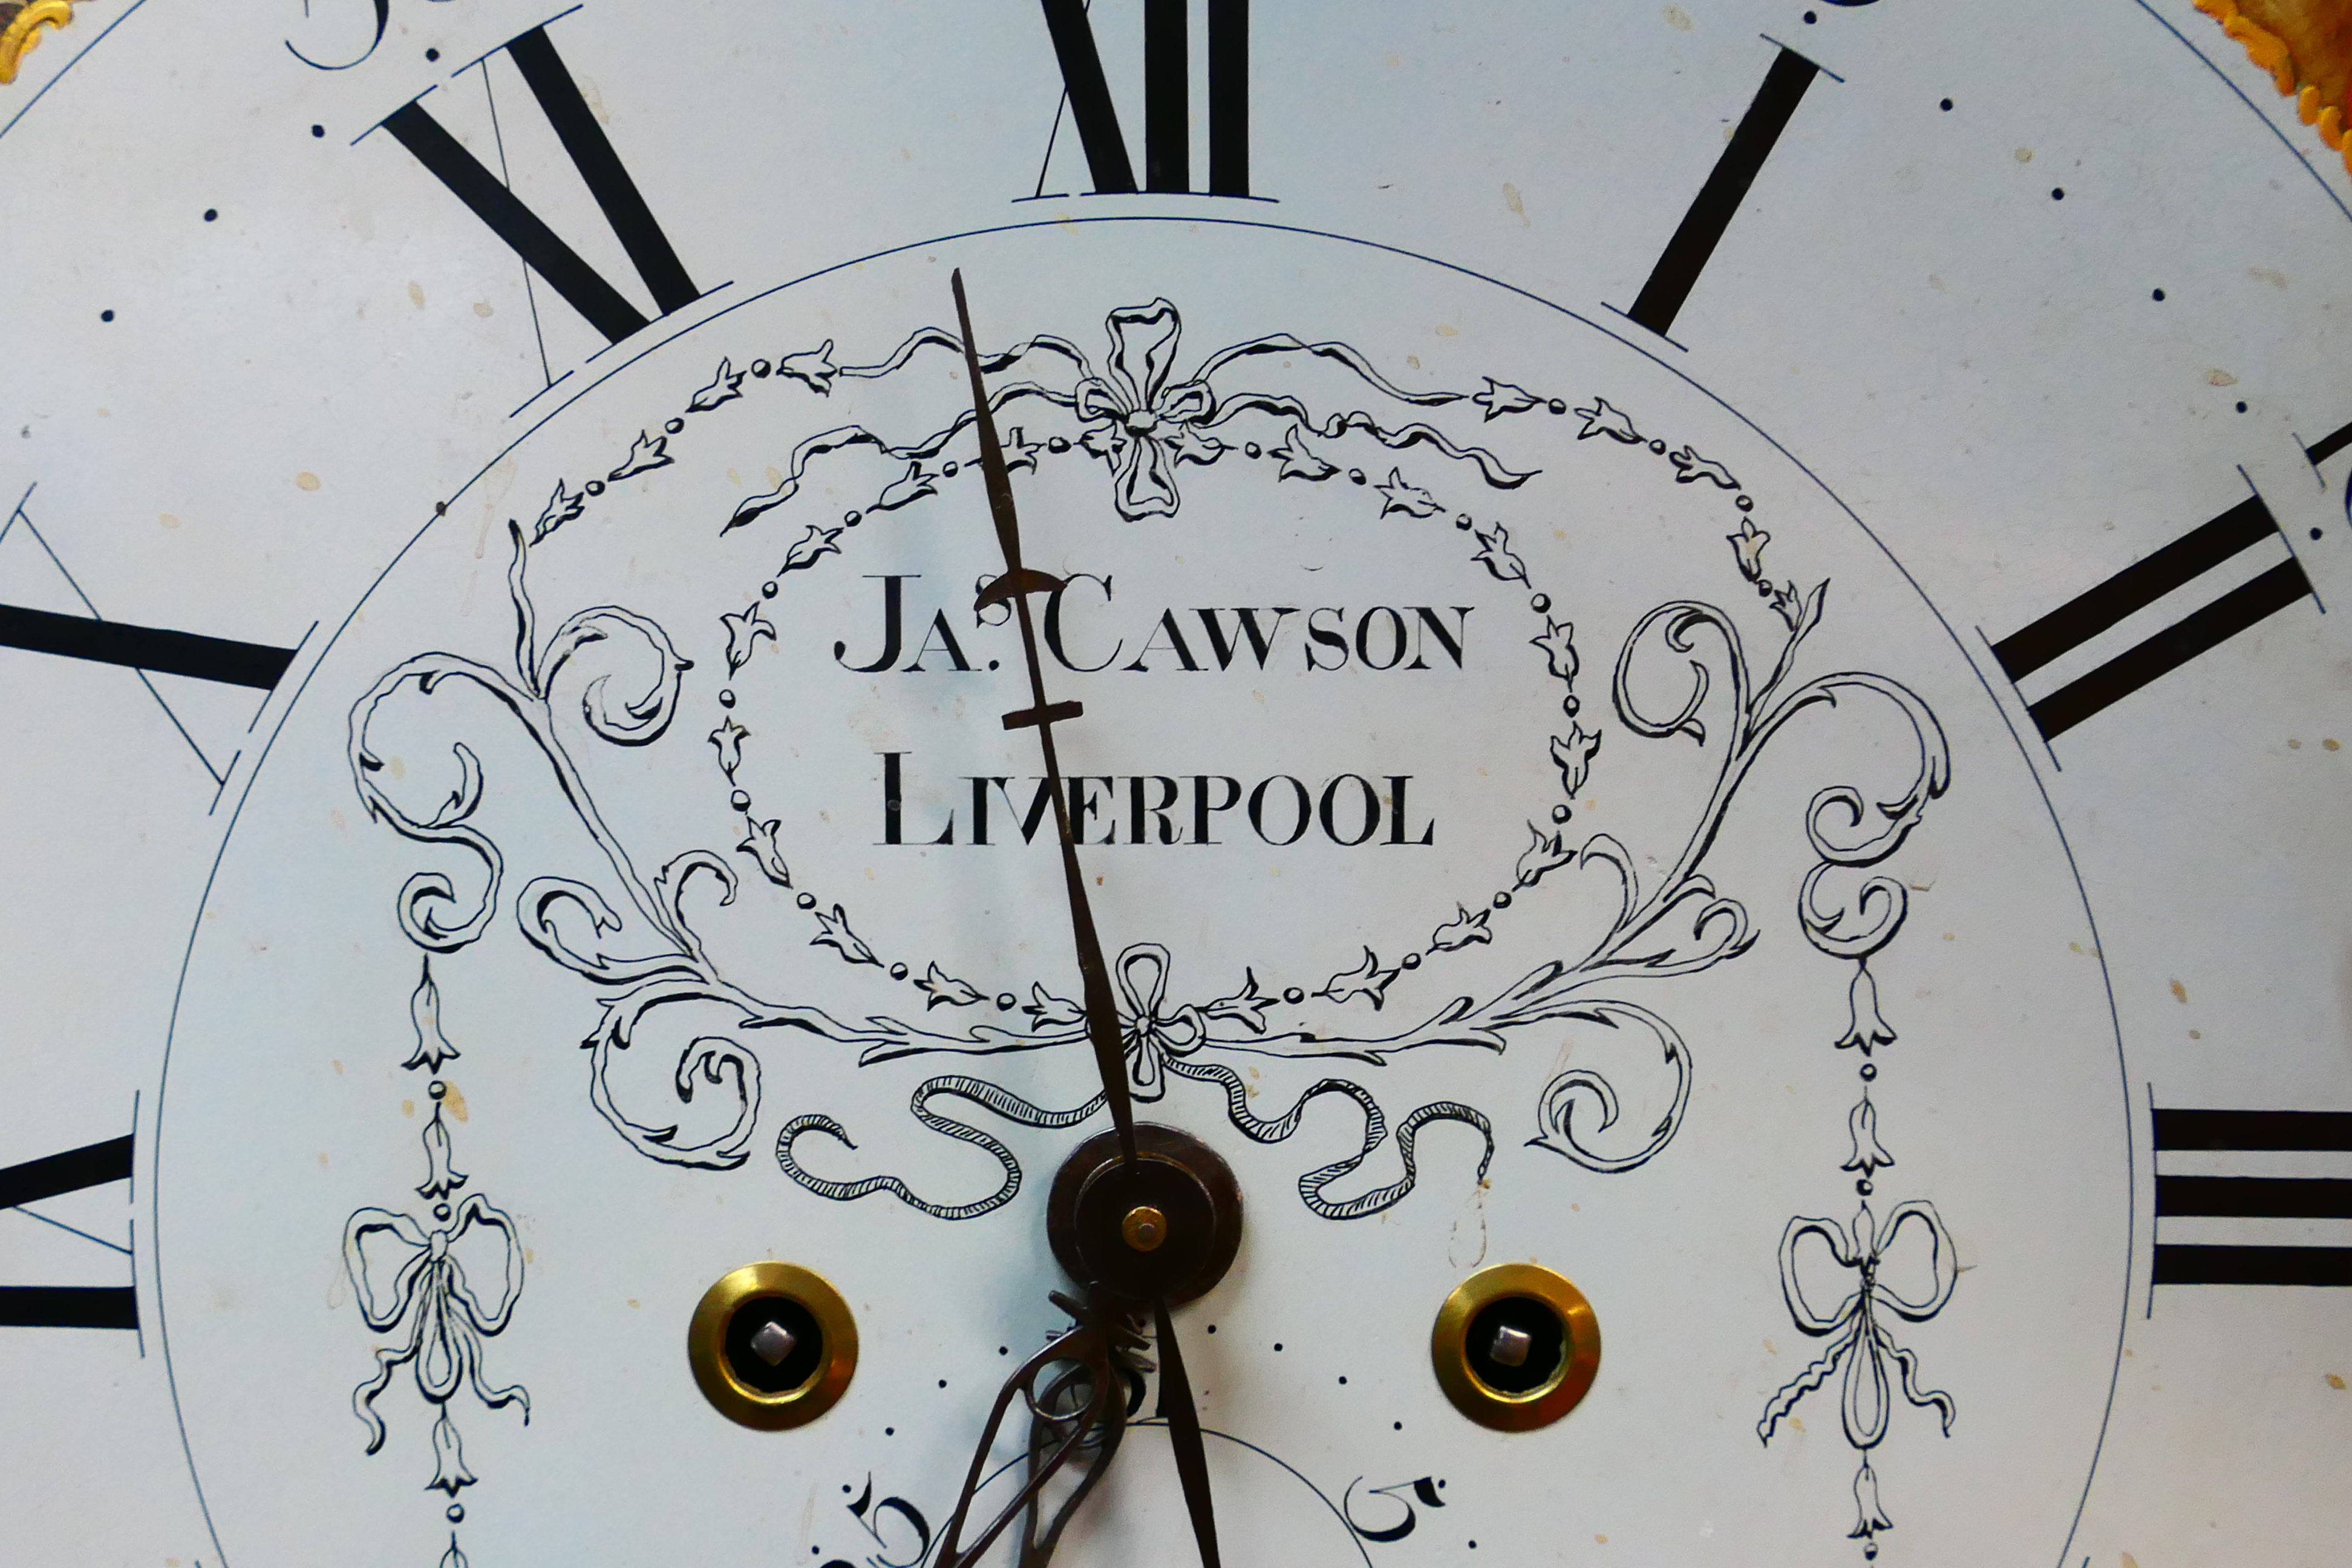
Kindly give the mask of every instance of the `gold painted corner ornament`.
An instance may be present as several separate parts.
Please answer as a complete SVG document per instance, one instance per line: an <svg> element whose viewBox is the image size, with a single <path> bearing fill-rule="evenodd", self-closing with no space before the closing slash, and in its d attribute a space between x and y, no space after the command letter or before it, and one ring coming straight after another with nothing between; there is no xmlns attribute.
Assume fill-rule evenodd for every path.
<svg viewBox="0 0 2352 1568"><path fill-rule="evenodd" d="M0 0L0 85L14 83L21 59L37 45L42 27L61 27L72 21L74 0Z"/></svg>
<svg viewBox="0 0 2352 1568"><path fill-rule="evenodd" d="M2347 136L2347 120L2352 120L2352 0L2195 0L2199 9L2213 18L2244 47L2252 62L2272 73L2280 94L2295 98L2301 121L2315 127L2326 143L2343 156L2348 173L2352 171L2352 136Z"/></svg>

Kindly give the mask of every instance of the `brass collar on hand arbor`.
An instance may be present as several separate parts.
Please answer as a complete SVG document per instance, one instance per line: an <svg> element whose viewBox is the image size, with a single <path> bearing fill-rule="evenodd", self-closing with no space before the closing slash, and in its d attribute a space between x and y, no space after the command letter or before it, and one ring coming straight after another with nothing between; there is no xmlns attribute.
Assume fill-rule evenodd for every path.
<svg viewBox="0 0 2352 1568"><path fill-rule="evenodd" d="M1242 1226L1242 1197L1230 1168L1213 1151L1191 1135L1165 1126L1139 1122L1135 1128L1139 1158L1131 1164L1124 1161L1118 1134L1108 1131L1089 1139L1069 1156L1055 1176L1046 1208L1048 1237L1056 1259L1074 1280L1137 1304L1164 1298L1171 1306L1199 1298L1223 1279L1237 1255Z"/></svg>

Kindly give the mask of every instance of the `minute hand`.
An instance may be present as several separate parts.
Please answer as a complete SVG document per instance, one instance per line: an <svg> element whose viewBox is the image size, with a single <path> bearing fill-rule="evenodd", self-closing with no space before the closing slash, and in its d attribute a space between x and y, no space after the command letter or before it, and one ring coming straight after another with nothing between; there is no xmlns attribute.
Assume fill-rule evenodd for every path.
<svg viewBox="0 0 2352 1568"><path fill-rule="evenodd" d="M1047 788L1052 797L1085 1003L1087 1027L1105 1095L1128 1163L1139 1161L1117 1011L1076 851L1052 727L1056 710L1048 705L1028 594L1058 586L1057 581L1024 568L1010 478L992 421L960 270L950 275L979 435L983 478L1007 573L981 595L981 605L1010 597L1018 616L1034 707L1026 715L1007 715L1007 728L1034 721L1039 731ZM1173 1453L1203 1568L1221 1568L1212 1497L1197 1411L1164 1295L1153 1302L1161 1369L1160 1413L1168 1419ZM1076 703L1060 710L1076 718Z"/></svg>
<svg viewBox="0 0 2352 1568"><path fill-rule="evenodd" d="M989 405L960 269L950 276L973 400L986 491L1006 570L1004 577L982 595L982 604L1010 597L1017 616L1033 705L1028 713L1005 716L1007 729L1032 722L1038 729L1047 789L1053 804L1065 883L1081 978L1086 1020L1105 1098L1127 1161L1138 1159L1132 1109L1116 1006L1080 865L1053 730L1055 710L1049 707L1028 593L1058 586L1056 580L1025 571L1022 559L1017 519L1009 476ZM1063 716L1076 717L1075 702L1061 709Z"/></svg>

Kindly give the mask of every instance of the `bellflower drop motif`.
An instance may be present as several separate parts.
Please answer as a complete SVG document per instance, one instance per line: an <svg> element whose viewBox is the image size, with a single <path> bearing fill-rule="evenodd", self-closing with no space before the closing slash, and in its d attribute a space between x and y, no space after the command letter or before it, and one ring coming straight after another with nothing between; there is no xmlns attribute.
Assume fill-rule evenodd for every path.
<svg viewBox="0 0 2352 1568"><path fill-rule="evenodd" d="M1885 1515L1879 1503L1875 1473L1865 1458L1855 1476L1853 1492L1857 1508L1857 1520L1848 1537L1864 1541L1865 1559L1874 1559L1878 1552L1876 1538L1879 1533L1892 1528L1892 1522Z"/></svg>
<svg viewBox="0 0 2352 1568"><path fill-rule="evenodd" d="M1849 1131L1853 1144L1853 1154L1841 1167L1844 1171L1858 1172L1862 1180L1870 1181L1879 1169L1895 1163L1895 1160L1879 1141L1875 1109L1866 1091L1850 1112Z"/></svg>
<svg viewBox="0 0 2352 1568"><path fill-rule="evenodd" d="M1880 1014L1875 984L1865 964L1857 963L1850 989L1851 1017L1848 1029L1834 1042L1839 1049L1859 1048L1866 1058L1877 1047L1891 1044L1898 1036Z"/></svg>

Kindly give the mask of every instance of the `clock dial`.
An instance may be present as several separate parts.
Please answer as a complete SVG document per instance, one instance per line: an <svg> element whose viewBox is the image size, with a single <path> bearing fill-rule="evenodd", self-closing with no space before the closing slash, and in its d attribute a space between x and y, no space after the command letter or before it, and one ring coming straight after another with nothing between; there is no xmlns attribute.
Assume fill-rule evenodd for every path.
<svg viewBox="0 0 2352 1568"><path fill-rule="evenodd" d="M898 1565L950 1560L1066 1446L1026 1531L1064 1563L1669 1560L2319 1561L2347 1522L2314 1468L2342 1447L2345 1226L2341 597L2352 428L2340 380L2347 182L2330 31L2288 7L1664 6L1655 16L1367 3L1340 26L1228 0L619 11L383 1L207 12L0 4L0 251L37 298L0 364L0 688L9 856L0 1132L0 1380L25 1411L0 1504L55 1561L638 1561L698 1550ZM1120 1163L1092 1033L1178 1181ZM1021 573L992 527L976 378L1020 509ZM1150 1271L1231 1247L1213 1282L1118 1293L1099 1259ZM1095 1005L1073 952L1061 823L1103 957Z"/></svg>
<svg viewBox="0 0 2352 1568"><path fill-rule="evenodd" d="M982 357L1024 507L1024 559L1059 580L1039 612L1066 779L1137 1102L1211 1142L1253 1195L1236 1270L1188 1313L1207 1425L1338 1495L1384 1464L1447 1478L1448 1525L1512 1555L1553 1524L1505 1502L1562 1464L1603 1481L1591 1534L1696 1515L1773 1552L1912 1518L1940 1540L2063 1535L2103 1418L2127 1257L2123 1100L2090 934L2029 770L1962 651L1864 531L1748 425L1610 331L1445 270L1286 232L1078 222L975 238L778 291L669 342L520 448L503 565L463 526L428 530L316 667L241 809L193 959L165 1087L162 1268L201 1299L247 1282L240 1309L167 1321L208 1511L265 1559L372 1505L378 1531L514 1544L573 1531L710 1544L755 1531L779 1485L822 1504L848 1464L940 1520L1010 1344L1032 1352L1045 1320L1045 1176L1102 1110L1055 886L1055 819L1008 609L970 597L1000 570L955 334L940 326L943 261L990 281ZM822 1273L855 1304L864 1352L832 1440L784 1454L708 1416L674 1345L709 1280L769 1251ZM1418 1348L1453 1285L1496 1256L1565 1268L1615 1331L1601 1405L1536 1437L1491 1434L1449 1409ZM1123 1451L1065 1550L1140 1551ZM1287 1552L1297 1520L1231 1496L1217 1466L1223 1531ZM622 1464L677 1506L598 1511L577 1479ZM248 1373L268 1354L307 1389L352 1366L364 1420ZM301 1283L320 1253L255 1241L342 1237L341 1312ZM386 1048L312 1058L357 1017L363 988ZM296 1463L318 1478L307 1517L270 1478ZM428 1419L446 1508L417 1506ZM1335 1314L1350 1271L1371 1267L1381 1296ZM1805 1436L1817 1442L1793 1474L1752 1457ZM1722 1420L1716 1387L1755 1384L1746 1419ZM563 1105L497 1127L492 1110L553 1093ZM221 1139L257 1099L289 1113ZM615 1432L677 1432L652 1454Z"/></svg>

